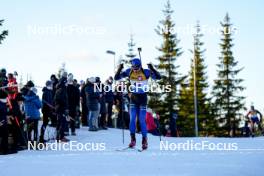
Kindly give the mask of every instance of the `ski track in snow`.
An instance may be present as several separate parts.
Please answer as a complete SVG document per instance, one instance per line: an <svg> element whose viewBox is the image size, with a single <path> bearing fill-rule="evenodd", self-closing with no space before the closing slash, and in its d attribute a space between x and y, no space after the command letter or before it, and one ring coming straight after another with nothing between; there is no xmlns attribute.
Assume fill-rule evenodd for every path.
<svg viewBox="0 0 264 176"><path fill-rule="evenodd" d="M207 150L201 151L164 151L160 150L160 144L159 137L149 135L149 150L141 152L129 149L122 151L115 150L125 148L129 142L129 132L125 129L125 144L122 143L122 131L117 129L111 129L104 131L90 132L84 127L77 131L77 136L69 137L72 141L77 141L82 143L93 142L99 143L104 142L107 150L101 151L21 151L17 154L4 156L0 156L0 176L91 176L99 176L104 175L115 176L134 175L153 176L157 175L166 176L197 176L264 176L264 137L248 138L168 138L162 137L162 141L174 142L175 143L184 142L191 140L198 142L205 141L216 142L229 142L238 144L238 150L232 151L211 151ZM141 148L141 136L137 133L137 148Z"/></svg>

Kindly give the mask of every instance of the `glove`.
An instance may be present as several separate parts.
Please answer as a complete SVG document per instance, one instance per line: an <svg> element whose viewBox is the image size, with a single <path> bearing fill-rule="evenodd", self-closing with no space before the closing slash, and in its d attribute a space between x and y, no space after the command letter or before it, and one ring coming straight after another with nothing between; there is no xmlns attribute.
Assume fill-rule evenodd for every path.
<svg viewBox="0 0 264 176"><path fill-rule="evenodd" d="M149 69L152 71L154 70L154 68L152 64L150 63L148 64L147 64Z"/></svg>
<svg viewBox="0 0 264 176"><path fill-rule="evenodd" d="M123 63L119 65L118 70L119 71L121 71L124 67Z"/></svg>

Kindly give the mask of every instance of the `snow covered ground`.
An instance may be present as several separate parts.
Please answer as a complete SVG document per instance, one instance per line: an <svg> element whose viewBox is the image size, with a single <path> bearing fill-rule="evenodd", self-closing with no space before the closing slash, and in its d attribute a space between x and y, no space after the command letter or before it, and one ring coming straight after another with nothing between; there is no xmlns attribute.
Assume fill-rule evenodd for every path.
<svg viewBox="0 0 264 176"><path fill-rule="evenodd" d="M129 140L129 132L125 130L125 144L122 143L122 130L110 129L106 131L92 132L88 132L86 127L78 131L78 136L69 138L73 141L77 141L83 144L88 143L105 143L105 150L101 151L54 151L50 150L46 151L22 151L17 154L5 156L0 156L0 176L91 176L99 176L103 175L118 176L131 175L135 176L139 175L148 176L152 175L172 176L176 175L183 176L247 176L264 176L264 137L250 138L232 138L234 139L225 138L162 138L163 144L174 144L185 143L191 141L194 143L201 143L204 141L215 144L220 143L234 143L237 150L227 151L207 150L183 150L179 151L173 149L168 151L160 150L160 144L159 137L149 135L149 149L143 152L139 152L133 149L121 151L116 151L126 147ZM141 138L138 134L137 138L138 142L137 147L140 148Z"/></svg>

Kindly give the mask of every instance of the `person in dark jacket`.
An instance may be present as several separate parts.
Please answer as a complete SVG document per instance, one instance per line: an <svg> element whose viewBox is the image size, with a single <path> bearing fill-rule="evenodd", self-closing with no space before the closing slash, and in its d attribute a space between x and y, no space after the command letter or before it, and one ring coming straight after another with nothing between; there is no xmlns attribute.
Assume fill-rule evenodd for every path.
<svg viewBox="0 0 264 176"><path fill-rule="evenodd" d="M27 84L19 91L23 94L22 95L26 96L30 90L31 88L35 86L33 82L31 80L27 82Z"/></svg>
<svg viewBox="0 0 264 176"><path fill-rule="evenodd" d="M28 93L28 95L24 96L25 101L24 102L25 115L26 117L27 127L28 141L33 141L31 140L31 136L32 130L34 133L34 141L38 142L38 122L40 119L40 111L39 111L42 106L42 104L38 96L37 95L37 89L34 87L32 87Z"/></svg>
<svg viewBox="0 0 264 176"><path fill-rule="evenodd" d="M79 110L80 96L79 90L74 84L73 75L71 74L68 75L67 86L67 91L68 99L69 111L70 121L71 135L75 136L76 134L75 130L76 128L75 124L77 120L77 114Z"/></svg>
<svg viewBox="0 0 264 176"><path fill-rule="evenodd" d="M42 109L43 119L43 123L41 127L41 131L40 138L39 142L43 143L45 142L44 137L45 131L47 126L49 122L49 119L52 119L54 116L54 108L53 91L53 86L51 81L47 81L46 84L46 85L42 90L43 94L42 95L42 105L43 103Z"/></svg>
<svg viewBox="0 0 264 176"><path fill-rule="evenodd" d="M53 74L52 76L51 74L50 80L52 83L52 87L53 87L52 89L53 101L55 96L56 90L56 88L59 81L57 77L55 77L57 76ZM51 125L52 127L56 127L57 125L57 117L55 113L53 113L52 116L51 121Z"/></svg>
<svg viewBox="0 0 264 176"><path fill-rule="evenodd" d="M59 82L56 89L55 98L54 96L55 109L57 116L57 140L62 142L66 142L70 141L66 138L65 139L65 134L64 132L68 123L67 124L67 119L69 114L68 105L68 98L66 84L67 82L67 78L63 77L59 80Z"/></svg>
<svg viewBox="0 0 264 176"><path fill-rule="evenodd" d="M87 86L88 81L87 79L87 83L81 82L81 90L80 95L81 107L82 111L81 114L81 118L82 126L88 126L87 115L88 117L88 108L86 102L86 97L85 90Z"/></svg>
<svg viewBox="0 0 264 176"><path fill-rule="evenodd" d="M4 95L5 93L6 95L8 91L7 87L8 83L8 79L6 75L6 69L4 68L3 67L0 71L0 93Z"/></svg>
<svg viewBox="0 0 264 176"><path fill-rule="evenodd" d="M100 113L99 118L99 128L102 129L106 130L107 128L106 113L107 113L106 106L105 94L104 89L104 84L102 84L99 77L96 77L96 83L101 89L99 90L100 94L99 105L100 108L99 115Z"/></svg>
<svg viewBox="0 0 264 176"><path fill-rule="evenodd" d="M79 101L75 104L77 104L76 111L76 116L75 127L78 129L80 129L80 123L81 125L80 119L81 115L80 102L80 97L81 99L80 94L80 84L79 84L77 79L74 79L73 84L76 88L76 91L78 95L77 101Z"/></svg>
<svg viewBox="0 0 264 176"><path fill-rule="evenodd" d="M114 100L114 94L112 89L113 79L114 78L110 77L106 80L105 84L108 88L105 94L106 108L107 113L106 111L107 126L109 127L112 127L112 111Z"/></svg>
<svg viewBox="0 0 264 176"><path fill-rule="evenodd" d="M3 154L7 154L9 153L8 148L8 136L7 119L7 95L4 91L0 91L0 155Z"/></svg>
<svg viewBox="0 0 264 176"><path fill-rule="evenodd" d="M53 92L52 90L53 94L53 98L55 96L56 90L57 85L59 81L57 77L55 76L57 75L52 74L50 78L50 80L52 83L53 90L52 88Z"/></svg>
<svg viewBox="0 0 264 176"><path fill-rule="evenodd" d="M22 106L24 99L21 93L16 93L11 99L9 95L9 114L11 118L10 119L11 124L9 126L9 133L11 133L13 137L13 142L11 148L15 150L22 150L26 148L27 144L26 130L25 132L24 129L24 121L25 119L22 110L21 106Z"/></svg>
<svg viewBox="0 0 264 176"><path fill-rule="evenodd" d="M89 131L97 131L98 129L98 123L99 109L100 111L99 105L99 101L100 95L99 91L95 90L94 86L96 81L97 80L93 77L91 77L90 79L89 77L89 82L85 90L86 90L87 104L87 106L89 110L88 120L89 124Z"/></svg>

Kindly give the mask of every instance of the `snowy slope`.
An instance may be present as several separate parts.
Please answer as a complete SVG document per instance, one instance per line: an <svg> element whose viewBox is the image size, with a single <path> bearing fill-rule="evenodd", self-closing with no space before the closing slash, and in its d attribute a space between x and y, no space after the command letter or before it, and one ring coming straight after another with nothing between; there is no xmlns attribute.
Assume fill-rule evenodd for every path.
<svg viewBox="0 0 264 176"><path fill-rule="evenodd" d="M233 138L235 139L222 138L162 138L162 141L167 141L170 143L177 143L192 140L196 142L207 141L215 143L221 142L230 143L237 143L238 150L232 151L212 151L208 150L198 151L161 151L159 137L149 136L149 149L143 152L139 152L135 150L115 151L119 149L126 147L129 140L129 132L125 130L125 145L122 144L122 130L110 129L106 131L92 132L88 132L86 127L78 131L78 136L69 138L84 143L90 142L105 143L106 150L102 151L27 151L22 151L17 154L5 156L0 156L0 176L87 176L108 175L113 176L134 175L132 176L142 175L146 176L151 175L166 175L193 176L193 175L202 176L264 176L264 138L260 137L256 138ZM140 148L140 137L138 134L138 148Z"/></svg>

